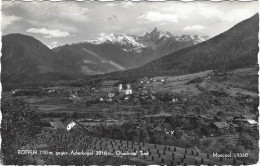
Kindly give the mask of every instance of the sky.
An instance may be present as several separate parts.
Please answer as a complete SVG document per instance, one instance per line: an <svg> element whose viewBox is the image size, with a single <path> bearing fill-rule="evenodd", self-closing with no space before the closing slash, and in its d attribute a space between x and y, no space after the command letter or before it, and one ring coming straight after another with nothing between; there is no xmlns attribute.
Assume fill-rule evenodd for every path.
<svg viewBox="0 0 260 166"><path fill-rule="evenodd" d="M174 1L158 2L132 2L128 1L118 2L93 2L87 1L82 2L70 1L54 2L44 1L40 2L34 1L35 2L2 1L2 34L19 33L32 36L39 40L51 48L64 44L68 44L96 38L103 34L127 34L142 35L146 32L150 32L156 27L162 31L168 31L174 35L181 35L185 34L192 35L208 35L211 37L215 36L227 30L239 22L252 16L258 12L258 2L233 2L229 1L225 2L178 2Z"/></svg>

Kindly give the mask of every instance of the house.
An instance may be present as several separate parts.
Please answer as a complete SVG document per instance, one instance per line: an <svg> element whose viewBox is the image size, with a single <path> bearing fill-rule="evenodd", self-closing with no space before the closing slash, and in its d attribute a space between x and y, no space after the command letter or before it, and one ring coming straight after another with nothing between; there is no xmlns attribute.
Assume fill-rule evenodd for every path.
<svg viewBox="0 0 260 166"><path fill-rule="evenodd" d="M63 129L64 127L63 123L60 121L52 121L54 122L50 122L51 126L55 129Z"/></svg>
<svg viewBox="0 0 260 166"><path fill-rule="evenodd" d="M156 126L151 130L154 132L160 132L164 131L162 126L158 125Z"/></svg>
<svg viewBox="0 0 260 166"><path fill-rule="evenodd" d="M14 90L13 91L12 89L11 94L15 94L18 90L16 89Z"/></svg>
<svg viewBox="0 0 260 166"><path fill-rule="evenodd" d="M169 123L164 123L163 125L165 133L168 134L173 134L174 132L173 128L172 127Z"/></svg>
<svg viewBox="0 0 260 166"><path fill-rule="evenodd" d="M250 119L246 119L244 122L248 125L252 127L257 125L259 123L257 121Z"/></svg>
<svg viewBox="0 0 260 166"><path fill-rule="evenodd" d="M241 131L242 127L237 124L233 123L230 123L230 126L233 126L237 132Z"/></svg>
<svg viewBox="0 0 260 166"><path fill-rule="evenodd" d="M233 121L233 117L231 116L227 116L223 118L228 122L232 122Z"/></svg>
<svg viewBox="0 0 260 166"><path fill-rule="evenodd" d="M123 99L125 100L129 100L130 99L129 96L127 96Z"/></svg>
<svg viewBox="0 0 260 166"><path fill-rule="evenodd" d="M122 93L126 95L128 95L132 94L132 90L130 85L128 84L126 89L121 91L123 92Z"/></svg>
<svg viewBox="0 0 260 166"><path fill-rule="evenodd" d="M248 119L249 121L254 120L255 121L256 120L256 116L255 115L243 114L244 115L236 116L233 118L234 123L237 123L246 122Z"/></svg>
<svg viewBox="0 0 260 166"><path fill-rule="evenodd" d="M66 130L69 131L72 129L76 129L74 128L81 129L85 129L84 123L83 125L81 122L80 122L76 120L74 120L68 119L65 123L64 121L64 126L66 126ZM86 120L90 120L86 122L95 121L93 119L88 119Z"/></svg>
<svg viewBox="0 0 260 166"><path fill-rule="evenodd" d="M221 134L227 134L229 130L229 124L227 122L223 121L219 122L213 122L211 125L211 126L213 129L213 131Z"/></svg>
<svg viewBox="0 0 260 166"><path fill-rule="evenodd" d="M68 124L66 128L67 130L68 131L72 129L73 127L77 125L78 124L74 121L72 121L72 122Z"/></svg>
<svg viewBox="0 0 260 166"><path fill-rule="evenodd" d="M122 84L119 84L118 88L118 92L124 95L131 95L132 94L132 90L130 85L128 84L126 85L126 89L123 89L123 88Z"/></svg>
<svg viewBox="0 0 260 166"><path fill-rule="evenodd" d="M241 119L255 119L257 117L255 115L249 114L243 114L242 116L241 114Z"/></svg>
<svg viewBox="0 0 260 166"><path fill-rule="evenodd" d="M112 102L113 101L112 98L110 98L106 100L108 101L106 102Z"/></svg>
<svg viewBox="0 0 260 166"><path fill-rule="evenodd" d="M162 124L160 124L156 126L151 130L154 132L164 132L166 134L173 134L174 132L174 131L171 126L170 124L166 123Z"/></svg>
<svg viewBox="0 0 260 166"><path fill-rule="evenodd" d="M108 95L109 98L111 98L115 96L115 93L111 92L109 92Z"/></svg>
<svg viewBox="0 0 260 166"><path fill-rule="evenodd" d="M60 120L59 118L52 118L48 119L45 119L45 121L50 121L48 122L50 125L46 127L42 127L42 130L40 134L39 135L40 138L43 139L47 139L47 140L51 139L51 135L55 133L57 130L58 129L63 129L65 128L63 124Z"/></svg>

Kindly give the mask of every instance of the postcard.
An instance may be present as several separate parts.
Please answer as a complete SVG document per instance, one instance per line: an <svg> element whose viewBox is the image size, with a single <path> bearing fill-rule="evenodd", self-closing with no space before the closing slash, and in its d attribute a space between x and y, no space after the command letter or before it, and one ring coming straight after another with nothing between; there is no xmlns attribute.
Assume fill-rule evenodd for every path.
<svg viewBox="0 0 260 166"><path fill-rule="evenodd" d="M185 165L256 165L260 157L258 143L259 138L258 57L259 10L258 1L245 2L233 1L214 2L210 1L94 1L2 1L2 23L1 76L1 165Z"/></svg>

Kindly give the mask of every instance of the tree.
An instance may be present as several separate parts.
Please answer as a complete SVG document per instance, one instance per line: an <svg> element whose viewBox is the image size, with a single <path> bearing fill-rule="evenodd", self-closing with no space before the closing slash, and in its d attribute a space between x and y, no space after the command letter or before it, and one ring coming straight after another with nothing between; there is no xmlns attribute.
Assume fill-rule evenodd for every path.
<svg viewBox="0 0 260 166"><path fill-rule="evenodd" d="M190 129L192 127L190 123L191 122L186 119L183 119L181 123L182 123L182 124L186 129Z"/></svg>
<svg viewBox="0 0 260 166"><path fill-rule="evenodd" d="M244 132L243 131L240 135L240 138L239 139L241 144L244 145L245 148L248 149L253 149L254 147L254 139L248 134Z"/></svg>
<svg viewBox="0 0 260 166"><path fill-rule="evenodd" d="M206 139L202 141L201 144L203 147L209 147L213 142L213 140L211 139Z"/></svg>
<svg viewBox="0 0 260 166"><path fill-rule="evenodd" d="M236 133L236 129L232 126L230 126L229 129L229 133L231 134L235 134Z"/></svg>
<svg viewBox="0 0 260 166"><path fill-rule="evenodd" d="M180 128L181 127L177 127L174 133L175 137L177 138L181 138L182 137L184 133L183 132Z"/></svg>
<svg viewBox="0 0 260 166"><path fill-rule="evenodd" d="M18 155L17 151L27 144L32 140L34 135L40 131L34 124L39 120L35 112L30 109L27 103L23 101L16 99L6 98L2 98L2 106L1 104L2 118L1 132L2 140L2 152L4 156L3 160L4 164L12 165L17 164L30 164L27 157L23 155Z"/></svg>
<svg viewBox="0 0 260 166"><path fill-rule="evenodd" d="M131 136L132 141L139 141L140 135L140 131L137 129L133 129L130 134Z"/></svg>
<svg viewBox="0 0 260 166"><path fill-rule="evenodd" d="M239 145L235 147L234 152L239 153L244 153L245 151L245 150L244 146L240 145Z"/></svg>
<svg viewBox="0 0 260 166"><path fill-rule="evenodd" d="M224 116L224 112L222 111L218 111L216 115L222 117Z"/></svg>
<svg viewBox="0 0 260 166"><path fill-rule="evenodd" d="M125 139L126 137L124 132L123 129L115 125L111 126L112 129L111 130L112 138L118 139L122 140L120 139Z"/></svg>
<svg viewBox="0 0 260 166"><path fill-rule="evenodd" d="M77 119L78 117L78 113L74 111L72 115L72 119Z"/></svg>

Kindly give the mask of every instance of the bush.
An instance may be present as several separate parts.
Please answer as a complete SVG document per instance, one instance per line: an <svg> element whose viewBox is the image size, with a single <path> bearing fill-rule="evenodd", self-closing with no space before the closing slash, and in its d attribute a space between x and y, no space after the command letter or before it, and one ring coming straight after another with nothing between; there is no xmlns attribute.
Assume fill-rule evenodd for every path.
<svg viewBox="0 0 260 166"><path fill-rule="evenodd" d="M212 139L206 139L202 141L201 144L203 147L209 147L212 143L213 142Z"/></svg>
<svg viewBox="0 0 260 166"><path fill-rule="evenodd" d="M193 79L189 81L186 83L187 85L190 84L199 83L203 82L203 79L199 77L194 79Z"/></svg>
<svg viewBox="0 0 260 166"><path fill-rule="evenodd" d="M241 144L244 145L245 148L248 149L253 149L254 147L254 140L249 134L245 133L241 133L240 135L240 139L239 139Z"/></svg>

